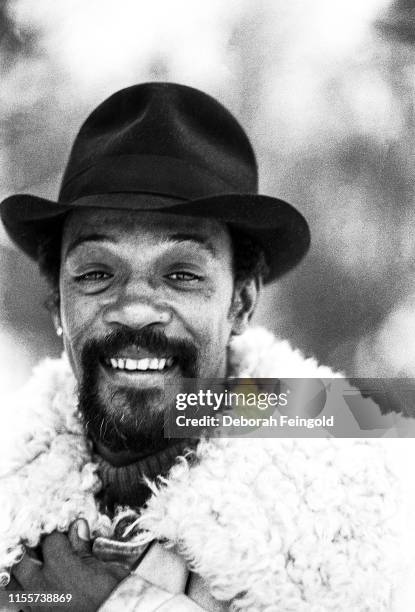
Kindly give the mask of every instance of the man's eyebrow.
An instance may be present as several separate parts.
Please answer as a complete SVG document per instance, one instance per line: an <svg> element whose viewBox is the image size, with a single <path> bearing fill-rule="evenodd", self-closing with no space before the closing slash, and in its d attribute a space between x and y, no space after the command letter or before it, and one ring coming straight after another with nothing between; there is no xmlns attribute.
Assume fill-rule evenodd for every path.
<svg viewBox="0 0 415 612"><path fill-rule="evenodd" d="M205 248L213 257L217 257L217 250L211 241L205 236L201 234L193 233L176 233L169 236L168 239L169 242L193 242Z"/></svg>
<svg viewBox="0 0 415 612"><path fill-rule="evenodd" d="M104 242L102 241L111 242L116 242L115 239L103 234L92 233L92 234L81 235L72 242L69 245L66 252L66 256L67 256L80 245L86 242Z"/></svg>

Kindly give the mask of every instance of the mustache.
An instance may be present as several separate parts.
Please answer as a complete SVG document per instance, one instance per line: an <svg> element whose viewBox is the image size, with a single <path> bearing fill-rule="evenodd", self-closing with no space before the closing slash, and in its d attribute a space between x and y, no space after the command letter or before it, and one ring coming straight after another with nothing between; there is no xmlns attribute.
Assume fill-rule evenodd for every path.
<svg viewBox="0 0 415 612"><path fill-rule="evenodd" d="M81 358L84 365L90 365L95 361L108 359L112 357L117 353L132 346L136 346L147 350L156 354L167 354L174 357L183 374L187 377L192 378L196 377L197 367L198 350L194 343L186 339L167 336L162 329L148 327L138 330L127 327L119 327L111 331L101 338L94 338L87 341L84 346L82 351Z"/></svg>

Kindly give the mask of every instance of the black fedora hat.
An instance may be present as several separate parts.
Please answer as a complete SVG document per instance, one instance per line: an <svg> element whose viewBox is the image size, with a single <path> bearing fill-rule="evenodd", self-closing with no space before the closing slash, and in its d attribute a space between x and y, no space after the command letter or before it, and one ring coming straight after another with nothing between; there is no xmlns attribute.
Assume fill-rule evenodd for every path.
<svg viewBox="0 0 415 612"><path fill-rule="evenodd" d="M63 178L57 202L26 194L11 195L0 204L0 214L9 237L31 258L37 260L39 242L70 211L79 207L107 208L162 211L193 216L212 217L238 228L256 240L264 249L270 271L269 282L296 265L308 250L310 239L308 226L302 215L287 202L258 194L257 164L250 142L236 119L215 99L199 90L178 84L154 82L132 86L117 92L97 107L85 121L75 140Z"/></svg>

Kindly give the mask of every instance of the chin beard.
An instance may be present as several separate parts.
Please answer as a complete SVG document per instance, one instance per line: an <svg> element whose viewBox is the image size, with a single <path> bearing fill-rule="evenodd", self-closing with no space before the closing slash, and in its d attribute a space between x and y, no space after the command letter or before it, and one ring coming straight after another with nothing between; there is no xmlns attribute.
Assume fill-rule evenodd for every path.
<svg viewBox="0 0 415 612"><path fill-rule="evenodd" d="M152 453L169 445L172 441L164 437L165 415L176 407L173 399L169 405L163 405L166 401L164 392L161 388L147 389L124 387L117 387L114 391L103 394L99 387L99 367L106 359L132 345L138 345L151 351L161 350L175 355L184 378L196 378L198 370L197 361L197 351L193 344L187 341L167 338L164 333L158 330L145 329L137 332L128 328L119 328L102 339L93 339L85 344L81 356L82 378L79 385L78 397L79 409L87 432L92 439L99 442L112 452L130 451Z"/></svg>

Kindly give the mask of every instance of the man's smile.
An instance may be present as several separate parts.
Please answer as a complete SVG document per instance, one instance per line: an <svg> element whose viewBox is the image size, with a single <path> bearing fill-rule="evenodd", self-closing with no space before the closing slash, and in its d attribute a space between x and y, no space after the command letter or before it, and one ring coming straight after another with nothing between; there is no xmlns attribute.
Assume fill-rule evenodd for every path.
<svg viewBox="0 0 415 612"><path fill-rule="evenodd" d="M99 359L102 368L113 382L117 381L122 384L145 386L151 381L151 385L159 385L162 381L166 382L166 377L170 378L178 374L178 358L172 355L169 351L157 350L150 350L140 346L129 346L122 349L114 350L113 354L109 353Z"/></svg>
<svg viewBox="0 0 415 612"><path fill-rule="evenodd" d="M132 372L137 371L161 371L170 369L174 363L174 358L170 356L161 358L151 357L146 357L138 359L133 359L129 357L125 357L115 356L116 357L109 358L105 360L105 365L115 370L124 370Z"/></svg>
<svg viewBox="0 0 415 612"><path fill-rule="evenodd" d="M161 366L165 359L148 358L141 360L137 360L118 358L112 358L109 360L100 360L100 370L104 376L103 383L105 380L112 386L146 390L145 389L165 388L166 383L173 383L181 373L176 360L170 358L169 362L171 365L164 364L164 367L150 367L156 365ZM116 366L111 363L111 361L117 364Z"/></svg>
<svg viewBox="0 0 415 612"><path fill-rule="evenodd" d="M172 355L170 351L149 349L139 345L130 345L123 348L115 349L111 352L107 352L106 356L101 358L101 364L114 372L121 371L125 373L148 372L166 372L174 367L177 363L177 359Z"/></svg>

